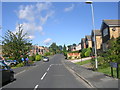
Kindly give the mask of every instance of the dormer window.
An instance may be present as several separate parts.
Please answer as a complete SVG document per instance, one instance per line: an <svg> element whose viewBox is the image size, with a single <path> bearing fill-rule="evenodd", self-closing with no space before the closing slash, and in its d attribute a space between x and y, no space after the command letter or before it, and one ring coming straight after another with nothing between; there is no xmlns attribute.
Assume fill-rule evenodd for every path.
<svg viewBox="0 0 120 90"><path fill-rule="evenodd" d="M103 31L103 36L109 35L108 34L108 28L105 28Z"/></svg>

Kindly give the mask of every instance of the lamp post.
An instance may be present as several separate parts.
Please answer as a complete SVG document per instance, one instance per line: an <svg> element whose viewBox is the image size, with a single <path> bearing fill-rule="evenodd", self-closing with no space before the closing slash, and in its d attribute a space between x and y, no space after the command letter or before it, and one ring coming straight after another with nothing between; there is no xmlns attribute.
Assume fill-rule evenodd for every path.
<svg viewBox="0 0 120 90"><path fill-rule="evenodd" d="M94 34L94 44L95 56L95 60L96 70L98 67L97 54L96 45L95 30L94 17L94 10L92 2L93 3L92 1L87 1L84 3L89 4L91 5L92 15L92 21Z"/></svg>

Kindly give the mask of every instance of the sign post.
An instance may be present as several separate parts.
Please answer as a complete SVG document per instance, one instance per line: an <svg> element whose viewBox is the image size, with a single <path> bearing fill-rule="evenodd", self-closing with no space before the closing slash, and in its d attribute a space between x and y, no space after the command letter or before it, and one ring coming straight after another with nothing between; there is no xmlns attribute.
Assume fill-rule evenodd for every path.
<svg viewBox="0 0 120 90"><path fill-rule="evenodd" d="M118 79L119 77L119 64L114 62L110 62L111 70L111 75L113 78L113 68L116 68L117 76Z"/></svg>

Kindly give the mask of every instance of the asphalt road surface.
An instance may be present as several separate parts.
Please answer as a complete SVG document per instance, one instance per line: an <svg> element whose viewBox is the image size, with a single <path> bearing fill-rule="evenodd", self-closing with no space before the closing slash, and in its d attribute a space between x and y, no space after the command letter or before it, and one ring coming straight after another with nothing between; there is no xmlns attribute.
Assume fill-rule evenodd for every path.
<svg viewBox="0 0 120 90"><path fill-rule="evenodd" d="M31 66L30 68L26 69L21 72L16 74L15 76L16 80L2 87L5 88L33 88L35 90L38 88L88 88L87 84L84 83L80 78L73 74L73 72L72 72L67 68L66 68L62 62L64 60L64 56L60 54L57 54L52 57L51 57L49 62L42 62L44 61L37 62L36 66Z"/></svg>

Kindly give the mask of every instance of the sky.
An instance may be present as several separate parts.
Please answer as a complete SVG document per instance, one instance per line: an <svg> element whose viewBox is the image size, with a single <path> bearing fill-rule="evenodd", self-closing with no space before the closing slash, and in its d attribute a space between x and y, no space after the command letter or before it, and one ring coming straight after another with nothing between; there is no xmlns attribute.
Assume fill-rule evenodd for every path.
<svg viewBox="0 0 120 90"><path fill-rule="evenodd" d="M85 38L85 35L91 35L92 28L92 18L90 5L83 2L38 2L3 2L2 5L2 33L3 37L4 35L7 30L11 30L13 32L17 32L18 28L18 24L23 25L24 33L26 32L28 33L27 37L29 37L32 41L33 45L45 46L49 46L52 42L56 42L58 46L59 45L70 45L74 43L78 44L79 42L80 44L81 38ZM94 2L93 4L94 8L95 22L95 27L96 29L100 29L101 28L102 20L105 19L118 19L118 3L116 2Z"/></svg>

